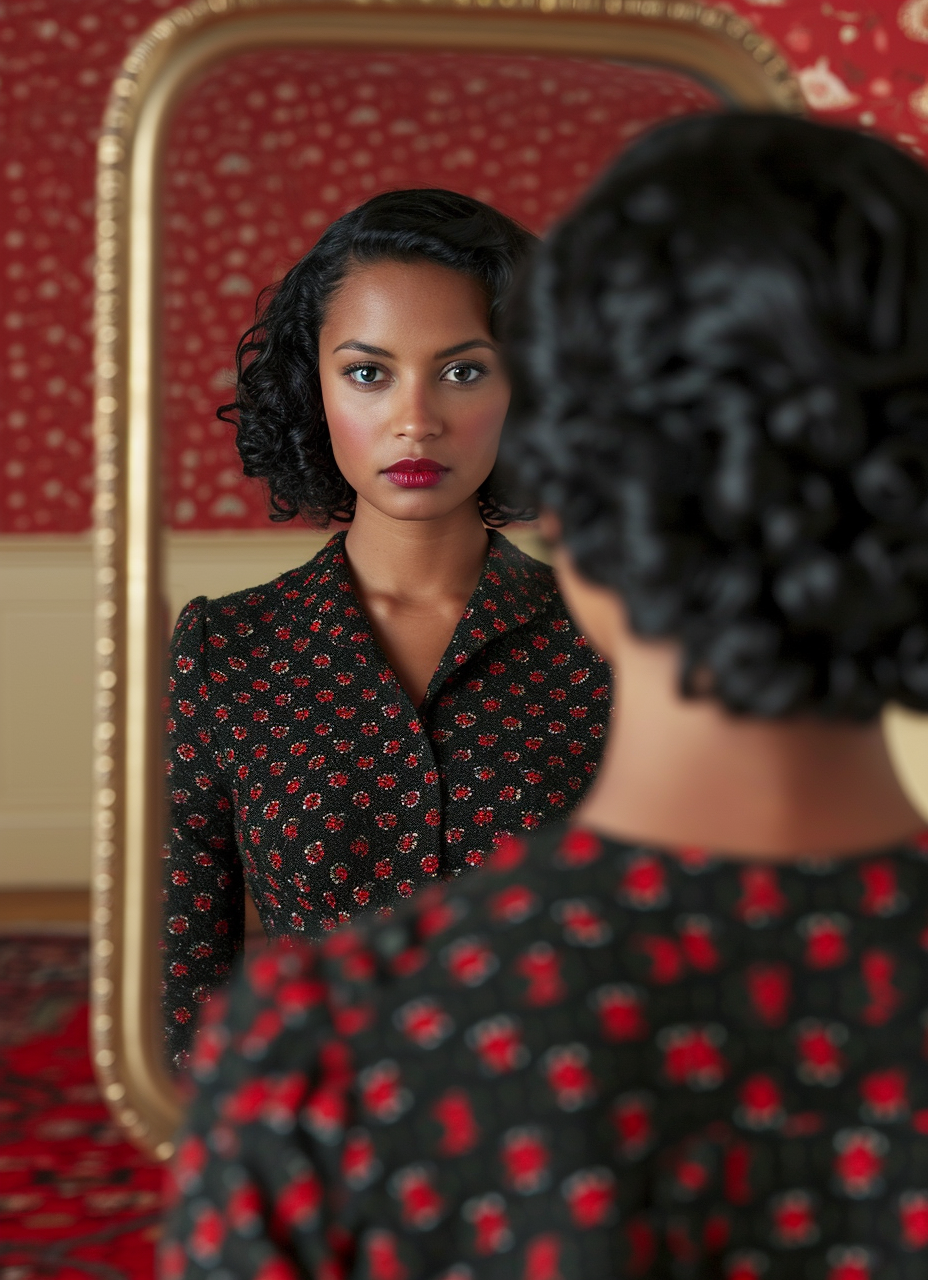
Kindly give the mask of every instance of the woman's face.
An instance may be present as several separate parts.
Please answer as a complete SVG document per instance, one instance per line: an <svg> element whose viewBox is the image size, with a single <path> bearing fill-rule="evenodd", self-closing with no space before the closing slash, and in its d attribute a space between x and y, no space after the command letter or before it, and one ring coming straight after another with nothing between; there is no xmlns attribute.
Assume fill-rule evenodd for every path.
<svg viewBox="0 0 928 1280"><path fill-rule="evenodd" d="M385 515L402 520L436 519L475 499L476 492L493 467L510 395L509 383L489 328L487 297L474 279L433 264L384 261L352 270L330 301L319 338L320 379L326 416L337 466L359 498Z"/></svg>

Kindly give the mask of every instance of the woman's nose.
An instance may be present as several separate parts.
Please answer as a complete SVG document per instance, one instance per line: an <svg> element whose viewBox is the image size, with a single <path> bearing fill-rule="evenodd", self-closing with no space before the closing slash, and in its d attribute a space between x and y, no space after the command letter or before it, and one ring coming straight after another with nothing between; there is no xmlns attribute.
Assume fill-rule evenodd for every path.
<svg viewBox="0 0 928 1280"><path fill-rule="evenodd" d="M442 434L442 422L438 410L426 388L411 384L395 405L394 432L397 436L413 440L421 440Z"/></svg>

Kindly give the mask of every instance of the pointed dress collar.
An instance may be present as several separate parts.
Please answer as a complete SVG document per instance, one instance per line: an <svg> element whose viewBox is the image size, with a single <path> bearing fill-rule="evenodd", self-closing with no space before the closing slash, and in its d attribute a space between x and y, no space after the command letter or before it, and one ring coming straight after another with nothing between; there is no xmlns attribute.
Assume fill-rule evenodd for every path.
<svg viewBox="0 0 928 1280"><path fill-rule="evenodd" d="M426 708L450 674L496 639L526 624L558 596L552 571L517 548L498 531L488 529L488 549L481 576L456 627L449 644L429 684L421 709ZM393 673L374 636L372 628L352 585L345 548L346 531L336 533L312 560L291 576L298 580L283 596L299 606L299 621L328 642L365 651L370 661ZM297 620L297 607L292 616Z"/></svg>

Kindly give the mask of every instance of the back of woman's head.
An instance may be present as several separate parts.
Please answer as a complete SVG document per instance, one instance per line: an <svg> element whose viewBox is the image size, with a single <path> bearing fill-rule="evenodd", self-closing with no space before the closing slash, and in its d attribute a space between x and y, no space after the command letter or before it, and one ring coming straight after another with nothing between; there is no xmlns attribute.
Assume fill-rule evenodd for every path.
<svg viewBox="0 0 928 1280"><path fill-rule="evenodd" d="M333 519L352 519L356 495L337 469L326 424L318 368L318 339L329 300L351 270L383 260L432 263L475 279L486 292L490 329L494 332L516 270L534 241L532 235L499 211L468 196L441 189L416 189L382 193L332 223L314 246L279 282L263 292L258 301L256 323L241 338L236 355L237 377L235 401L220 408L218 416L237 427L236 442L246 475L266 481L273 520L288 520L299 514L323 526ZM489 524L522 517L506 507L491 476L478 494L482 514Z"/></svg>
<svg viewBox="0 0 928 1280"><path fill-rule="evenodd" d="M928 173L900 152L876 139L787 117L731 115L693 118L660 129L629 151L542 247L515 300L511 334L514 389L505 456L530 498L561 517L565 543L584 576L619 592L637 634L676 639L683 649L683 691L707 690L731 711L764 717L797 713L867 719L889 700L928 709Z"/></svg>

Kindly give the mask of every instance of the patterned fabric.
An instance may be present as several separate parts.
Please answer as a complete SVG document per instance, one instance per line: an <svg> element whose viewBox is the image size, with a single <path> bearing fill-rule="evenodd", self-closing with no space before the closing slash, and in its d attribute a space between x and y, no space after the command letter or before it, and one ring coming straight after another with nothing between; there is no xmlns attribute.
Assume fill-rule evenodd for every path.
<svg viewBox="0 0 928 1280"><path fill-rule="evenodd" d="M223 1009L213 1007L193 1061L199 1088L174 1171L179 1190L163 1259L163 1280L212 1276L285 1280L615 1280L628 1276L742 1280L922 1280L928 1271L928 856L928 840L841 860L777 866L611 843L579 830L549 829L527 843L513 839L471 880L426 891L400 918L336 934L316 950L281 945L252 961Z"/></svg>
<svg viewBox="0 0 928 1280"><path fill-rule="evenodd" d="M226 974L241 943L246 881L268 934L317 936L365 909L389 907L428 881L478 867L498 832L532 830L570 811L589 784L600 756L609 701L609 670L578 635L567 615L549 569L492 532L484 571L418 711L397 682L352 589L341 532L312 561L269 584L214 601L197 598L184 609L175 631L171 655L168 771L172 798L172 832L166 859L165 896L166 1006L172 1052L182 1053L189 1041L195 1007Z"/></svg>

